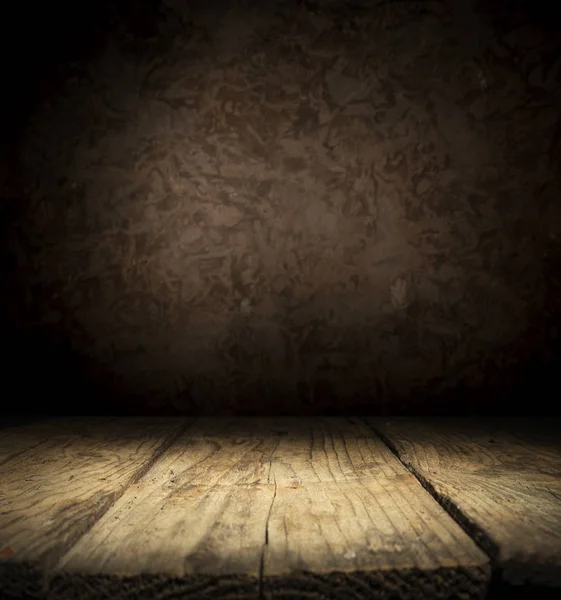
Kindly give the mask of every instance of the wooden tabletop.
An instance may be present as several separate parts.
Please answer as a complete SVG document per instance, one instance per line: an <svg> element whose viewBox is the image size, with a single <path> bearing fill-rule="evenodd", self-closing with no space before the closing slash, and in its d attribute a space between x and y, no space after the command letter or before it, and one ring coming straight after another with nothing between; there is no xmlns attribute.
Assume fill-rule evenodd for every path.
<svg viewBox="0 0 561 600"><path fill-rule="evenodd" d="M526 422L506 423L447 420L388 420L319 417L302 419L280 418L181 419L128 418L52 419L0 429L0 598L84 599L111 598L159 599L170 598L289 599L351 598L484 598L497 573L506 583L561 587L561 445L554 429L531 427Z"/></svg>

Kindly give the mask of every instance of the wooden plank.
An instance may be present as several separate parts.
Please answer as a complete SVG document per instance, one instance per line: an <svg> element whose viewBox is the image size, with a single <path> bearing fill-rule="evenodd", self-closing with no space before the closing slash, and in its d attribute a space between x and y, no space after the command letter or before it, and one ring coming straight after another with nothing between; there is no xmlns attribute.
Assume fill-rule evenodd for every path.
<svg viewBox="0 0 561 600"><path fill-rule="evenodd" d="M107 513L60 561L50 587L53 600L70 596L83 599L119 596L125 583L137 598L153 599L170 593L183 598L257 598L259 590L260 567L267 520L275 486L267 483L271 457L280 437L272 422L250 419L200 419L194 427L184 433L135 485L131 486Z"/></svg>
<svg viewBox="0 0 561 600"><path fill-rule="evenodd" d="M289 432L282 440L275 454L271 475L276 484L276 493L268 524L265 552L263 589L270 598L353 598L429 598L484 597L490 572L487 558L460 528L422 488L417 480L406 470L368 426L362 420L326 418L300 422L293 426L276 421Z"/></svg>
<svg viewBox="0 0 561 600"><path fill-rule="evenodd" d="M169 594L186 598L285 598L308 597L375 598L391 589L400 598L432 597L430 593L438 591L438 597L482 597L489 579L489 564L485 556L363 422L340 419L203 419L183 434L135 485L131 486L104 516L76 543L57 565L50 586L51 600L73 597L84 599L119 596L124 588L136 598L162 598Z"/></svg>
<svg viewBox="0 0 561 600"><path fill-rule="evenodd" d="M561 420L531 421L524 419L489 419L482 421L471 419L397 419L392 421L372 420L373 424L395 449L402 461L418 474L425 484L480 542L495 559L503 581L517 585L526 584L561 587Z"/></svg>
<svg viewBox="0 0 561 600"><path fill-rule="evenodd" d="M73 418L69 419L50 419L24 426L5 429L0 434L0 589L6 597L40 597L44 591L42 574L57 562L61 557L113 503L129 484L135 481L159 454L167 448L186 422L157 419L129 419L125 421L100 418Z"/></svg>

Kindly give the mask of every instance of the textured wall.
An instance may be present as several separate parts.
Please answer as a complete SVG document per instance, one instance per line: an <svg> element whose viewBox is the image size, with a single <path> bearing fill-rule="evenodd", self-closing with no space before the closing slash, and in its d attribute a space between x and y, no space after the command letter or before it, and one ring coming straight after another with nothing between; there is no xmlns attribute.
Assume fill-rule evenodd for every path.
<svg viewBox="0 0 561 600"><path fill-rule="evenodd" d="M167 412L295 412L441 410L490 402L515 373L536 373L555 348L558 288L556 283L560 236L561 44L549 15L531 14L521 4L506 13L499 4L447 1L203 2L196 9L179 0L165 0L157 11L129 6L126 21L116 23L102 45L44 81L19 140L20 202L17 215L10 209L9 254L14 286L10 307L18 341L12 348L14 365L29 365L35 384L78 395L77 409ZM45 411L64 400L44 400ZM19 323L25 324L26 338L19 337Z"/></svg>

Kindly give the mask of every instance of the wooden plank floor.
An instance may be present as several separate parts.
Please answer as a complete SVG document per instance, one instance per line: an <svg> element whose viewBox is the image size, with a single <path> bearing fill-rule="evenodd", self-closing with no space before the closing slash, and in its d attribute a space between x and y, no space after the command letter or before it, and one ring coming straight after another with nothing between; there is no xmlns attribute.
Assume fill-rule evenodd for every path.
<svg viewBox="0 0 561 600"><path fill-rule="evenodd" d="M374 420L373 424L395 450L399 457L464 526L496 561L504 580L513 584L533 583L538 585L561 586L561 421L538 422L524 419L504 420L495 419L483 421L459 419L419 420L398 419L391 421Z"/></svg>
<svg viewBox="0 0 561 600"><path fill-rule="evenodd" d="M107 419L57 419L22 427L0 430L0 593L16 598L39 597L43 594L43 575L49 572L57 562L107 510L132 482L142 476L153 460L166 449L177 434L180 424L164 420L130 419L126 421Z"/></svg>
<svg viewBox="0 0 561 600"><path fill-rule="evenodd" d="M535 579L554 584L561 542L559 534L559 453L539 435L518 445L493 429L496 448L492 453L473 430L456 421L450 433L431 420L414 430L359 418L237 419L59 419L0 430L0 597L57 600L200 598L257 599L484 598L492 575L492 558L500 557L500 567L520 557L521 548L508 545L508 534L529 536L534 525L533 550L522 558L525 565L534 564ZM507 479L508 464L522 485L510 492L507 516L500 520L499 489ZM485 511L474 512L477 491L471 482L488 479L481 489ZM466 472L465 500L452 498ZM446 495L455 508L450 514L441 505ZM454 454L454 439L464 440ZM423 456L418 464L410 456ZM477 547L470 534L479 536ZM434 476L433 489L426 483Z"/></svg>

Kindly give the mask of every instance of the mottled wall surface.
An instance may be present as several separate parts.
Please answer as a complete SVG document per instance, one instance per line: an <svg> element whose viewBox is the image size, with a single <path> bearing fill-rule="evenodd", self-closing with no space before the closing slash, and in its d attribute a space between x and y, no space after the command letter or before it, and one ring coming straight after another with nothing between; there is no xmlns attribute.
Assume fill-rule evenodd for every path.
<svg viewBox="0 0 561 600"><path fill-rule="evenodd" d="M464 408L491 401L519 373L539 373L533 365L555 358L561 190L561 39L551 15L530 12L524 4L459 1L347 1L188 2L164 0L157 10L129 6L127 22L117 22L96 51L67 65L57 79L47 81L20 134L18 171L22 199L8 232L13 289L11 309L19 346L13 361L30 368L20 381L23 389L72 390L79 409L167 412L307 412L443 410L456 401ZM45 410L59 400L43 400Z"/></svg>

